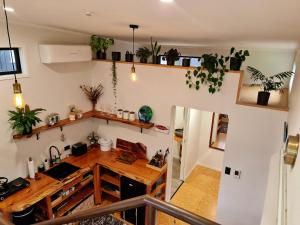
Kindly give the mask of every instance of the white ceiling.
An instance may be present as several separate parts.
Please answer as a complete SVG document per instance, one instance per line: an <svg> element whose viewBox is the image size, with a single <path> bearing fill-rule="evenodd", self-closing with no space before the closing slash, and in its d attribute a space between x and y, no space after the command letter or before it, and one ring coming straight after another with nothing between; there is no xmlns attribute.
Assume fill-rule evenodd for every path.
<svg viewBox="0 0 300 225"><path fill-rule="evenodd" d="M9 13L9 19L16 21L72 30L88 33L93 33L125 40L131 40L131 32L128 26L131 23L139 24L140 28L136 33L137 39L141 41L148 41L151 35L163 43L172 43L194 45L217 45L221 43L278 43L293 46L300 41L300 0L294 0L177 0L173 3L163 3L158 0L7 0L7 5L15 9L15 13ZM85 11L91 11L95 14L90 17L85 15Z"/></svg>

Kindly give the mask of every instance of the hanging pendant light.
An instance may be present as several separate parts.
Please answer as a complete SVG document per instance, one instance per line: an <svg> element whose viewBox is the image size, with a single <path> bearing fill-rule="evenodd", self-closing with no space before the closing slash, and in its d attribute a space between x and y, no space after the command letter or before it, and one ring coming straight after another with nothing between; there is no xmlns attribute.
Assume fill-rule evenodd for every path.
<svg viewBox="0 0 300 225"><path fill-rule="evenodd" d="M15 107L20 108L24 108L24 100L22 94L21 85L17 80L16 73L14 72L14 79L15 81L13 85L14 97L14 103ZM11 41L10 36L8 23L8 19L5 0L3 0L3 8L5 16L6 27L8 40L9 44L10 56L12 63L13 71L16 71L15 70L15 66L13 62L13 54L12 52L13 50L11 46Z"/></svg>
<svg viewBox="0 0 300 225"><path fill-rule="evenodd" d="M128 26L133 30L133 63L131 69L131 79L132 81L136 81L137 79L136 71L135 68L134 63L135 47L135 29L137 29L140 27L137 25L132 24Z"/></svg>

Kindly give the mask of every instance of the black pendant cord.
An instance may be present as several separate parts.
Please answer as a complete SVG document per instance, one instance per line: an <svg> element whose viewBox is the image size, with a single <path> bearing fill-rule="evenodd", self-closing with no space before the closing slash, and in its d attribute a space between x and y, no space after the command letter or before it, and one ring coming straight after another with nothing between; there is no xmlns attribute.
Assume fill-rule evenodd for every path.
<svg viewBox="0 0 300 225"><path fill-rule="evenodd" d="M134 47L135 43L135 28L133 28L133 66L134 68L134 64L135 50L135 45Z"/></svg>
<svg viewBox="0 0 300 225"><path fill-rule="evenodd" d="M10 52L11 59L13 59L12 49L11 42L10 34L9 30L8 19L7 13L5 7L6 9L6 4L5 0L3 0L3 6L5 17L6 23L6 27L8 39ZM13 72L14 70L14 75L15 83L17 83L17 80L15 71L15 67L14 62L12 62Z"/></svg>

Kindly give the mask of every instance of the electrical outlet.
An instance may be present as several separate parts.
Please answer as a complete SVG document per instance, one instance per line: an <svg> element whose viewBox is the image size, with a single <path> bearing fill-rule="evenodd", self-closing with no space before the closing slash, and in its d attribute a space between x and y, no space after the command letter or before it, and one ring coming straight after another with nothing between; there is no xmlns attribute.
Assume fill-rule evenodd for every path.
<svg viewBox="0 0 300 225"><path fill-rule="evenodd" d="M241 178L241 171L239 170L234 170L234 175L233 173L234 178L239 179Z"/></svg>
<svg viewBox="0 0 300 225"><path fill-rule="evenodd" d="M231 171L231 168L229 167L225 167L225 174L230 175Z"/></svg>

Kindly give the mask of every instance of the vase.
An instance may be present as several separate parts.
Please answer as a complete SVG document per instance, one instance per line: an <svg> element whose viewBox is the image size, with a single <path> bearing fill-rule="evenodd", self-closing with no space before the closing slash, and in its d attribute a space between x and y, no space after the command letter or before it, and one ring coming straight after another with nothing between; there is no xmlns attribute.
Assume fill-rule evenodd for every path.
<svg viewBox="0 0 300 225"><path fill-rule="evenodd" d="M259 92L258 93L257 104L260 105L267 106L268 104L269 99L270 95L270 92L261 91Z"/></svg>

